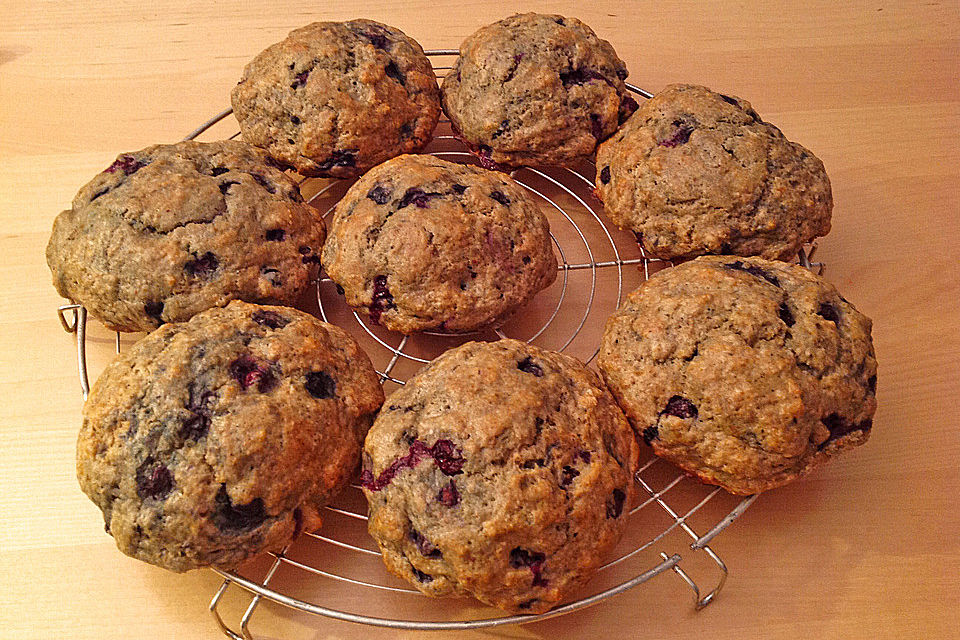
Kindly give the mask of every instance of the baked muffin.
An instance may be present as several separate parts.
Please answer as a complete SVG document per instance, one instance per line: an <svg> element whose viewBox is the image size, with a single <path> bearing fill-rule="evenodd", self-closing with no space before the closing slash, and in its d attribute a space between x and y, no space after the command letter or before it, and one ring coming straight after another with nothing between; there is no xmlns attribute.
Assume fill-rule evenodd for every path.
<svg viewBox="0 0 960 640"><path fill-rule="evenodd" d="M491 343L470 342L438 357L389 398L365 440L361 480L369 505L369 531L379 545L387 568L430 596L469 595L506 611L536 613L548 610L589 577L622 535L633 495L638 446L634 433L597 375L572 358L512 339Z"/></svg>
<svg viewBox="0 0 960 640"><path fill-rule="evenodd" d="M108 327L118 331L148 331L165 322L185 321L200 311L237 299L291 305L316 277L318 254L325 238L325 227L320 213L302 201L296 182L268 163L264 153L238 140L206 143L190 142L155 146L123 155L79 191L71 209L56 217L46 255L56 289L63 296L81 304Z"/></svg>
<svg viewBox="0 0 960 640"><path fill-rule="evenodd" d="M761 120L748 102L698 86L673 84L643 104L615 135L601 145L597 152L597 191L607 215L620 227L635 232L647 253L663 259L687 258L705 254L757 255L770 259L794 259L801 245L829 232L832 208L831 185L821 161L802 146L786 139L778 128Z"/></svg>
<svg viewBox="0 0 960 640"><path fill-rule="evenodd" d="M629 73L609 42L601 39L585 24L574 18L525 12L478 29L461 44L459 58L442 83L443 107L454 128L488 168L533 165L567 165L592 154L598 142L608 137L637 106L623 82Z"/></svg>
<svg viewBox="0 0 960 640"><path fill-rule="evenodd" d="M710 484L717 484L735 494L750 494L781 486L799 477L840 452L867 441L874 416L877 367L870 332L872 322L844 299L831 284L800 266L757 258L703 257L660 272L631 294L606 325L598 361L603 376L633 426L656 453Z"/></svg>
<svg viewBox="0 0 960 640"><path fill-rule="evenodd" d="M78 443L77 470L81 489L102 509L106 527L123 553L176 572L207 566L230 569L259 552L281 549L301 531L320 527L319 511L345 484L358 467L362 440L384 395L369 359L346 332L295 309L253 305L237 301L199 314L187 323L169 323L145 337L108 367L94 385L84 409Z"/></svg>
<svg viewBox="0 0 960 640"><path fill-rule="evenodd" d="M231 93L232 103L244 140L264 149L278 162L306 176L355 177L375 165L399 154L417 151L429 142L440 114L439 91L432 66L419 44L398 29L368 19L343 22L317 22L292 31L285 40L269 47L247 65L238 84Z"/></svg>
<svg viewBox="0 0 960 640"><path fill-rule="evenodd" d="M330 234L322 255L325 271L344 291L348 305L366 310L375 322L404 333L435 328L448 331L466 331L494 322L551 284L557 276L557 262L551 246L549 223L525 189L504 174L423 155L406 155L377 166L355 183L335 208Z"/></svg>

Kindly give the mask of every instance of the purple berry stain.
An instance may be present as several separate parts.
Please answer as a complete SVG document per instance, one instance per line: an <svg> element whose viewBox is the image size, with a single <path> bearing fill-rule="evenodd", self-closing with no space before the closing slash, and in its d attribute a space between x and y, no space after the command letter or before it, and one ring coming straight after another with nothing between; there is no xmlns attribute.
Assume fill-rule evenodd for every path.
<svg viewBox="0 0 960 640"><path fill-rule="evenodd" d="M200 277L208 277L216 271L219 265L218 258L211 252L207 252L202 255L186 263L184 268L190 275Z"/></svg>
<svg viewBox="0 0 960 640"><path fill-rule="evenodd" d="M231 375L240 385L243 391L256 384L258 392L267 392L276 386L277 382L268 364L259 362L250 355L242 355L229 365L229 371Z"/></svg>
<svg viewBox="0 0 960 640"><path fill-rule="evenodd" d="M379 205L385 204L390 200L391 190L381 184L377 184L367 193L367 198Z"/></svg>
<svg viewBox="0 0 960 640"><path fill-rule="evenodd" d="M282 328L288 324L289 324L290 320L276 312L268 310L257 310L252 314L251 319L258 324L274 329Z"/></svg>
<svg viewBox="0 0 960 640"><path fill-rule="evenodd" d="M336 391L336 383L330 375L322 371L311 371L306 374L305 379L305 387L312 397L319 399L327 399L335 397Z"/></svg>
<svg viewBox="0 0 960 640"><path fill-rule="evenodd" d="M460 495L453 480L450 480L449 484L441 488L438 494L438 501L445 506L450 507L456 506L460 500Z"/></svg>
<svg viewBox="0 0 960 640"><path fill-rule="evenodd" d="M310 72L308 71L303 71L295 76L294 80L291 84L291 89L297 89L305 85L308 76Z"/></svg>
<svg viewBox="0 0 960 640"><path fill-rule="evenodd" d="M665 408L662 413L683 419L694 418L698 417L698 408L689 400L680 396L676 395L669 399Z"/></svg>
<svg viewBox="0 0 960 640"><path fill-rule="evenodd" d="M138 496L143 500L150 499L163 500L173 488L173 479L168 468L163 464L149 457L136 469L136 488Z"/></svg>
<svg viewBox="0 0 960 640"><path fill-rule="evenodd" d="M545 554L517 547L511 550L509 557L509 563L511 567L516 569L525 567L530 569L533 575L533 579L532 586L546 586L547 582L541 575L542 570L545 559Z"/></svg>
<svg viewBox="0 0 960 640"><path fill-rule="evenodd" d="M679 121L675 121L674 124L675 129L668 137L658 142L659 147L673 148L687 143L694 128Z"/></svg>
<svg viewBox="0 0 960 640"><path fill-rule="evenodd" d="M114 173L121 170L125 175L131 175L147 164L129 155L121 155L104 171L108 173Z"/></svg>
<svg viewBox="0 0 960 640"><path fill-rule="evenodd" d="M419 440L414 440L410 447L407 455L397 458L375 478L369 469L365 469L361 474L361 483L363 487L371 491L379 491L386 487L400 471L406 468L415 468L423 459L432 458L439 469L446 475L450 476L462 473L464 459L450 440L438 439L432 447L428 447L425 443Z"/></svg>
<svg viewBox="0 0 960 640"><path fill-rule="evenodd" d="M427 208L429 200L434 197L440 195L439 193L433 193L427 192L415 187L407 189L398 206L398 210L413 204L419 208Z"/></svg>
<svg viewBox="0 0 960 640"><path fill-rule="evenodd" d="M372 301L369 312L370 317L373 322L379 324L380 318L383 312L395 308L394 300L387 286L387 276L383 275L379 275L374 278L373 285L373 292Z"/></svg>
<svg viewBox="0 0 960 640"><path fill-rule="evenodd" d="M408 534L409 539L415 544L419 553L425 557L436 559L442 558L442 553L437 547L415 530L412 528Z"/></svg>

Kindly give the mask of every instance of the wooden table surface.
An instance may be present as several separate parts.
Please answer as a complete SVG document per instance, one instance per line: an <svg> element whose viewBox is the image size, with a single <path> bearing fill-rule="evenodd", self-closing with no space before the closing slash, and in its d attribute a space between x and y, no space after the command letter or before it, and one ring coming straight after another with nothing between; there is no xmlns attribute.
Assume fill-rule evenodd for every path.
<svg viewBox="0 0 960 640"><path fill-rule="evenodd" d="M429 48L454 48L474 29L523 8L578 16L614 45L631 70L631 81L653 91L674 80L699 83L748 98L761 114L822 158L833 180L835 230L818 244L830 278L873 322L879 367L879 406L870 443L799 482L763 496L714 544L732 571L724 591L711 607L694 613L687 587L671 573L585 612L523 627L508 627L470 637L606 637L793 638L957 637L960 606L960 369L960 142L960 12L957 2L791 0L773 11L763 3L691 2L509 2L465 0L450 6L424 0L254 3L153 2L46 2L5 0L0 35L0 243L3 294L0 298L0 573L4 595L0 607L0 637L221 638L205 606L221 581L209 570L177 576L121 556L103 530L100 514L76 487L73 458L81 401L77 383L74 338L61 329L54 310L60 304L42 255L54 216L69 204L77 189L121 152L178 139L224 106L245 62L293 28L317 20L369 17L398 26ZM274 611L251 626L258 637L333 638L394 637L391 632ZM95 370L110 357L111 344L103 339L90 346Z"/></svg>

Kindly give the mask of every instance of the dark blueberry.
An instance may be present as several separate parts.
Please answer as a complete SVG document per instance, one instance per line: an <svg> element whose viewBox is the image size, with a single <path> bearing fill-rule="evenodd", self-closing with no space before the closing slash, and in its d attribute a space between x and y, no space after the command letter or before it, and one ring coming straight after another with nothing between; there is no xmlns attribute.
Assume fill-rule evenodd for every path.
<svg viewBox="0 0 960 640"><path fill-rule="evenodd" d="M639 107L638 103L630 96L624 96L621 101L618 113L618 120L619 124L623 124Z"/></svg>
<svg viewBox="0 0 960 640"><path fill-rule="evenodd" d="M383 205L389 202L392 191L383 185L377 184L368 192L367 197L379 205Z"/></svg>
<svg viewBox="0 0 960 640"><path fill-rule="evenodd" d="M619 518L622 512L625 500L625 493L619 489L614 489L611 496L606 505L606 512L607 518Z"/></svg>
<svg viewBox="0 0 960 640"><path fill-rule="evenodd" d="M111 188L107 187L95 193L91 198L90 201L91 202L95 200L101 196L109 192Z"/></svg>
<svg viewBox="0 0 960 640"><path fill-rule="evenodd" d="M144 306L144 312L149 316L155 319L159 324L163 324L162 314L164 307L164 302L153 301L151 302L147 302Z"/></svg>
<svg viewBox="0 0 960 640"><path fill-rule="evenodd" d="M642 436L645 443L649 445L653 440L659 437L658 426L651 426L645 428L642 433Z"/></svg>
<svg viewBox="0 0 960 640"><path fill-rule="evenodd" d="M356 164L356 157L357 149L349 149L345 150L334 150L329 158L318 165L318 169L322 171L326 171L336 167L354 167Z"/></svg>
<svg viewBox="0 0 960 640"><path fill-rule="evenodd" d="M565 87L576 85L586 84L592 80L600 80L607 81L605 77L597 71L592 69L581 68L560 73L560 79Z"/></svg>
<svg viewBox="0 0 960 640"><path fill-rule="evenodd" d="M276 379L272 373L269 364L261 363L251 356L243 354L229 365L229 371L231 375L240 385L243 390L256 385L259 392L266 392L272 389L276 384Z"/></svg>
<svg viewBox="0 0 960 640"><path fill-rule="evenodd" d="M593 137L599 141L603 138L603 125L600 116L597 114L590 114L591 128L591 133Z"/></svg>
<svg viewBox="0 0 960 640"><path fill-rule="evenodd" d="M413 204L420 208L427 208L428 202L431 198L441 194L435 193L428 193L416 187L411 187L406 191L399 204L397 209L401 209Z"/></svg>
<svg viewBox="0 0 960 640"><path fill-rule="evenodd" d="M226 181L219 184L219 189L222 194L226 195L230 189L230 187L240 183L236 181Z"/></svg>
<svg viewBox="0 0 960 640"><path fill-rule="evenodd" d="M218 260L212 252L207 252L193 260L189 261L184 265L184 269L192 276L204 277L208 277L216 271L219 265Z"/></svg>
<svg viewBox="0 0 960 640"><path fill-rule="evenodd" d="M537 459L529 460L525 461L521 464L521 468L526 469L533 469L537 467L541 467L545 466L545 461L542 457Z"/></svg>
<svg viewBox="0 0 960 640"><path fill-rule="evenodd" d="M272 194L276 193L276 186L263 176L259 174L255 173L250 174L253 179L270 193Z"/></svg>
<svg viewBox="0 0 960 640"><path fill-rule="evenodd" d="M538 602L538 599L534 598L520 603L517 606L518 609L525 610L531 608L534 604ZM560 20L556 22L561 23Z"/></svg>
<svg viewBox="0 0 960 640"><path fill-rule="evenodd" d="M528 356L523 360L518 363L517 368L525 373L529 373L537 377L543 377L544 373L543 369L540 366L533 362L532 358Z"/></svg>
<svg viewBox="0 0 960 640"><path fill-rule="evenodd" d="M638 232L634 232L634 235L637 243L642 249L643 245L643 237L642 233Z"/></svg>
<svg viewBox="0 0 960 640"><path fill-rule="evenodd" d="M785 303L781 303L779 307L778 313L779 317L788 327L792 327L795 323L795 319L790 309Z"/></svg>
<svg viewBox="0 0 960 640"><path fill-rule="evenodd" d="M301 124L301 120L298 116L294 115L291 115L290 118L291 122L295 125L299 125Z"/></svg>
<svg viewBox="0 0 960 640"><path fill-rule="evenodd" d="M459 184L453 184L451 188L453 192L459 195L461 195L465 192L467 188L465 185Z"/></svg>
<svg viewBox="0 0 960 640"><path fill-rule="evenodd" d="M169 470L166 466L149 456L137 469L135 478L137 494L142 500L151 499L163 500L173 488L173 479Z"/></svg>
<svg viewBox="0 0 960 640"><path fill-rule="evenodd" d="M781 286L777 277L754 265L750 265L738 260L732 263L726 264L724 266L730 269L743 271L752 275L755 277L764 279L775 286Z"/></svg>
<svg viewBox="0 0 960 640"><path fill-rule="evenodd" d="M453 480L451 480L448 485L444 486L438 493L438 501L445 506L450 507L456 506L460 500L460 495Z"/></svg>
<svg viewBox="0 0 960 640"><path fill-rule="evenodd" d="M179 432L180 436L187 440L197 441L204 437L209 430L210 424L210 419L209 415L201 414L194 414L185 420Z"/></svg>
<svg viewBox="0 0 960 640"><path fill-rule="evenodd" d="M562 487L566 487L570 485L576 477L580 475L579 471L569 466L564 466L562 470L560 485Z"/></svg>
<svg viewBox="0 0 960 640"><path fill-rule="evenodd" d="M823 302L818 309L818 314L827 320L828 320L839 326L840 322L840 318L839 313L836 307L828 302Z"/></svg>
<svg viewBox="0 0 960 640"><path fill-rule="evenodd" d="M698 413L697 407L689 400L680 396L676 395L669 399L667 404L662 413L684 419L693 418L697 417Z"/></svg>
<svg viewBox="0 0 960 640"><path fill-rule="evenodd" d="M373 283L373 297L369 313L372 321L378 323L383 312L396 307L394 301L387 285L387 276L381 275L375 277Z"/></svg>
<svg viewBox="0 0 960 640"><path fill-rule="evenodd" d="M584 463L589 463L591 460L591 455L590 451L580 450L577 455Z"/></svg>
<svg viewBox="0 0 960 640"><path fill-rule="evenodd" d="M387 49L390 41L383 32L367 31L362 31L359 35L368 40L375 48L382 49Z"/></svg>
<svg viewBox="0 0 960 640"><path fill-rule="evenodd" d="M517 568L530 567L542 565L545 559L545 554L538 552L531 551L518 547L511 550L509 557L509 563L512 568Z"/></svg>
<svg viewBox="0 0 960 640"><path fill-rule="evenodd" d="M336 393L336 383L330 375L322 371L311 371L306 374L305 387L312 397L319 399L326 399L335 397Z"/></svg>
<svg viewBox="0 0 960 640"><path fill-rule="evenodd" d="M511 201L501 191L497 190L498 191L493 191L490 195L490 197L501 204L505 206L509 206Z"/></svg>
<svg viewBox="0 0 960 640"><path fill-rule="evenodd" d="M617 68L616 73L617 77L621 80L625 80L628 77L629 73L627 69L625 68Z"/></svg>
<svg viewBox="0 0 960 640"><path fill-rule="evenodd" d="M679 121L673 123L675 128L670 136L658 142L658 145L662 147L673 148L687 143L694 128Z"/></svg>
<svg viewBox="0 0 960 640"><path fill-rule="evenodd" d="M229 532L239 532L257 527L268 518L261 498L256 498L247 504L243 505L234 505L227 492L225 484L221 484L215 499L216 508L213 517L214 524L222 531Z"/></svg>
<svg viewBox="0 0 960 640"><path fill-rule="evenodd" d="M565 26L565 23L564 18L560 17L558 17L554 19L554 20L558 25Z"/></svg>
<svg viewBox="0 0 960 640"><path fill-rule="evenodd" d="M599 176L602 184L608 184L611 178L610 167L605 165L601 171Z"/></svg>
<svg viewBox="0 0 960 640"><path fill-rule="evenodd" d="M211 175L215 177L223 174L228 172L229 170L228 168L222 167L214 167L211 171Z"/></svg>
<svg viewBox="0 0 960 640"><path fill-rule="evenodd" d="M497 129L492 135L491 137L495 139L505 134L509 126L509 119L503 119Z"/></svg>
<svg viewBox="0 0 960 640"><path fill-rule="evenodd" d="M409 539L415 544L420 554L425 557L437 559L442 558L442 552L434 545L415 530L411 529L408 535Z"/></svg>
<svg viewBox="0 0 960 640"><path fill-rule="evenodd" d="M267 267L261 268L261 275L273 286L278 287L282 286L282 278L278 269Z"/></svg>
<svg viewBox="0 0 960 640"><path fill-rule="evenodd" d="M147 164L129 155L122 155L115 160L104 172L113 173L121 170L126 175L131 175Z"/></svg>
<svg viewBox="0 0 960 640"><path fill-rule="evenodd" d="M304 71L296 75L294 80L291 84L291 89L297 89L305 85L308 76L310 72L308 71Z"/></svg>
<svg viewBox="0 0 960 640"><path fill-rule="evenodd" d="M410 137L413 133L415 129L415 122L404 122L399 129L399 133L402 138L406 138Z"/></svg>
<svg viewBox="0 0 960 640"><path fill-rule="evenodd" d="M449 476L456 475L462 472L464 461L463 457L450 440L442 439L438 439L435 443L431 450L431 454L437 466L444 474Z"/></svg>
<svg viewBox="0 0 960 640"><path fill-rule="evenodd" d="M522 257L522 263L525 264L530 264L532 260L530 256L526 256L526 255Z"/></svg>
<svg viewBox="0 0 960 640"><path fill-rule="evenodd" d="M417 580L423 583L431 582L434 578L430 575L418 570L416 567L411 566L411 569Z"/></svg>
<svg viewBox="0 0 960 640"><path fill-rule="evenodd" d="M739 105L737 101L733 98L729 96L723 94L719 94L722 100L734 106L739 108Z"/></svg>
<svg viewBox="0 0 960 640"><path fill-rule="evenodd" d="M265 236L266 240L271 241L282 241L285 239L286 233L284 229L271 229L266 231Z"/></svg>
<svg viewBox="0 0 960 640"><path fill-rule="evenodd" d="M876 393L877 375L872 375L868 380L868 387L871 393Z"/></svg>
<svg viewBox="0 0 960 640"><path fill-rule="evenodd" d="M252 314L251 319L258 324L266 326L273 329L279 329L289 324L290 320L276 312L268 310L257 310Z"/></svg>
<svg viewBox="0 0 960 640"><path fill-rule="evenodd" d="M404 74L400 71L395 62L391 60L385 67L385 74L389 77L398 82L400 85L405 86L405 78Z"/></svg>
<svg viewBox="0 0 960 640"><path fill-rule="evenodd" d="M831 442L852 432L857 430L867 432L872 428L872 419L867 419L857 425L836 413L832 413L825 417L821 418L821 422L827 427L830 432L829 438L819 446L821 449Z"/></svg>

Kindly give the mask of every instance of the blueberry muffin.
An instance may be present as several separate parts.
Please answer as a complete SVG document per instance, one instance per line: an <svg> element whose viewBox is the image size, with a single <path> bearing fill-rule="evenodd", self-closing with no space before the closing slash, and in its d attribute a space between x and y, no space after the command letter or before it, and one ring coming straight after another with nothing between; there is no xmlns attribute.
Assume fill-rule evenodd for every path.
<svg viewBox="0 0 960 640"><path fill-rule="evenodd" d="M777 127L763 121L747 101L691 85L671 85L641 106L615 135L598 147L596 188L608 216L620 227L634 231L646 252L662 259L687 258L705 254L757 255L770 259L793 259L801 245L829 232L832 208L831 185L821 161L802 146L786 139Z"/></svg>
<svg viewBox="0 0 960 640"><path fill-rule="evenodd" d="M254 305L237 301L199 314L187 323L169 323L147 336L109 366L95 383L84 409L78 444L77 470L81 487L103 512L106 527L121 551L138 559L178 572L205 566L230 569L259 552L280 549L302 531L320 527L319 509L342 488L358 467L361 443L384 396L369 359L346 332L295 309Z"/></svg>
<svg viewBox="0 0 960 640"><path fill-rule="evenodd" d="M240 141L202 143L189 141L170 145L158 145L123 155L79 191L71 209L57 216L45 255L58 293L80 304L110 328L119 331L150 331L164 322L185 321L198 312L234 300L282 304L292 304L315 278L326 228L318 211L302 201L296 183L266 160L264 153Z"/></svg>
<svg viewBox="0 0 960 640"><path fill-rule="evenodd" d="M443 107L454 128L488 168L533 165L566 165L593 154L598 142L610 136L638 105L630 96L624 82L629 73L609 42L601 39L586 25L578 20L557 15L528 13L515 15L479 29L461 44L459 58L442 83Z"/></svg>
<svg viewBox="0 0 960 640"><path fill-rule="evenodd" d="M398 157L372 169L353 185L335 209L329 237L322 254L324 269L343 290L348 304L365 310L375 322L404 333L434 328L449 331L466 331L491 323L519 306L556 280L557 262L552 249L548 222L526 190L504 174L423 155Z"/></svg>
<svg viewBox="0 0 960 640"><path fill-rule="evenodd" d="M864 443L869 437L876 405L877 364L871 338L871 321L844 299L831 284L800 266L760 258L702 257L658 273L633 293L606 324L598 362L604 378L634 427L657 454L704 480L738 494L750 494L781 486L805 474L838 453Z"/></svg>
<svg viewBox="0 0 960 640"><path fill-rule="evenodd" d="M467 343L440 356L388 399L365 440L361 480L369 505L369 533L376 539L388 569L430 596L471 595L483 602L511 612L539 613L551 608L590 576L622 535L633 495L638 443L626 419L597 375L572 358L511 339L492 343Z"/></svg>
<svg viewBox="0 0 960 640"><path fill-rule="evenodd" d="M269 47L247 65L238 84L231 93L232 103L244 140L266 150L276 161L306 176L353 177L392 157L421 149L431 138L440 113L439 89L433 69L419 44L398 29L374 21L361 19L344 22L318 22L292 31L285 40Z"/></svg>

